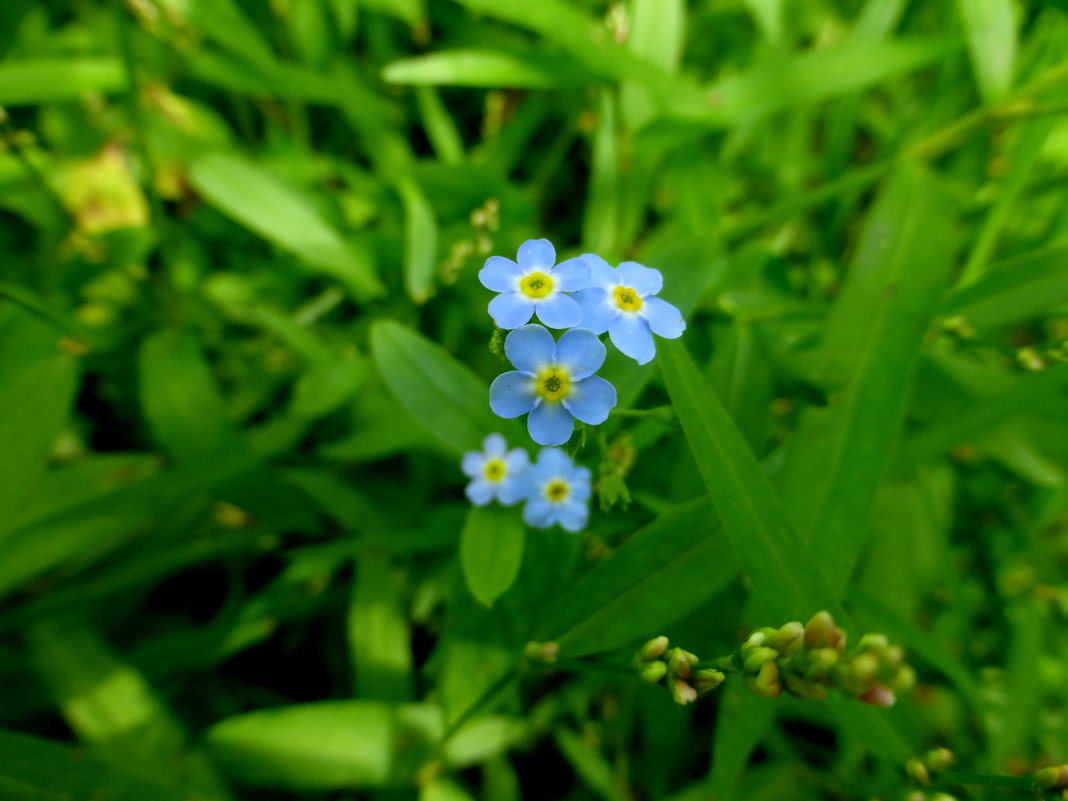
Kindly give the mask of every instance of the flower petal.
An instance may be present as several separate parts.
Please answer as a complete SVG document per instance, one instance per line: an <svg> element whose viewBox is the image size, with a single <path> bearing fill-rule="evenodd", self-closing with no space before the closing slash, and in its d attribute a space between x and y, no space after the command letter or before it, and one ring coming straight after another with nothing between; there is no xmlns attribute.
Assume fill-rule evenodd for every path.
<svg viewBox="0 0 1068 801"><path fill-rule="evenodd" d="M547 272L555 265L555 251L553 245L546 239L526 240L519 248L517 256L518 264L523 271L536 270Z"/></svg>
<svg viewBox="0 0 1068 801"><path fill-rule="evenodd" d="M526 451L521 448L515 448L508 452L504 459L509 476L519 476L525 471L529 464L529 457Z"/></svg>
<svg viewBox="0 0 1068 801"><path fill-rule="evenodd" d="M572 473L570 481L571 485L571 493L570 497L582 501L589 499L591 492L591 473L589 469L585 467L575 467Z"/></svg>
<svg viewBox="0 0 1068 801"><path fill-rule="evenodd" d="M501 292L516 291L517 282L522 275L522 271L517 263L509 259L498 256L490 256L479 273L478 277L483 286L495 292Z"/></svg>
<svg viewBox="0 0 1068 801"><path fill-rule="evenodd" d="M561 445L567 442L573 432L574 420L570 412L559 403L553 403L543 402L534 408L528 417L528 432L534 441L543 445Z"/></svg>
<svg viewBox="0 0 1068 801"><path fill-rule="evenodd" d="M561 292L573 292L583 289L589 283L591 269L582 257L577 257L562 262L554 267L551 274Z"/></svg>
<svg viewBox="0 0 1068 801"><path fill-rule="evenodd" d="M607 352L604 345L593 331L583 328L575 328L564 333L556 344L555 362L565 368L569 373L572 381L580 381L596 372L603 365Z"/></svg>
<svg viewBox="0 0 1068 801"><path fill-rule="evenodd" d="M483 452L487 457L500 459L504 457L507 449L507 444L503 436L498 433L492 433L485 438L483 444Z"/></svg>
<svg viewBox="0 0 1068 801"><path fill-rule="evenodd" d="M608 330L611 323L622 313L610 303L608 293L599 288L590 288L578 292L573 296L584 313L579 325L580 327L590 329L596 334L602 334Z"/></svg>
<svg viewBox="0 0 1068 801"><path fill-rule="evenodd" d="M662 337L671 339L678 338L687 327L678 308L671 304L657 297L646 298L642 310L652 332Z"/></svg>
<svg viewBox="0 0 1068 801"><path fill-rule="evenodd" d="M472 504L479 506L483 506L489 503L493 497L493 487L489 482L482 479L475 479L468 484L465 489L465 494Z"/></svg>
<svg viewBox="0 0 1068 801"><path fill-rule="evenodd" d="M589 513L586 502L576 499L570 498L557 506L555 516L561 527L570 532L575 533L583 530L587 525Z"/></svg>
<svg viewBox="0 0 1068 801"><path fill-rule="evenodd" d="M498 499L503 505L508 506L512 505L522 499L526 495L524 483L515 478L507 478L500 481L497 486Z"/></svg>
<svg viewBox="0 0 1068 801"><path fill-rule="evenodd" d="M503 329L515 329L529 321L534 311L534 303L515 291L501 293L491 300L488 306L489 313L497 326Z"/></svg>
<svg viewBox="0 0 1068 801"><path fill-rule="evenodd" d="M532 471L538 481L548 481L556 478L567 477L573 469L574 465L571 459L562 448L545 448L540 452L536 466Z"/></svg>
<svg viewBox="0 0 1068 801"><path fill-rule="evenodd" d="M613 385L606 380L598 376L590 376L584 380L572 383L571 392L563 403L573 416L585 423L593 425L599 425L607 419L610 411L617 404L617 394Z"/></svg>
<svg viewBox="0 0 1068 801"><path fill-rule="evenodd" d="M550 503L542 497L535 497L528 501L523 510L523 518L527 525L537 528L547 528L552 525L554 509Z"/></svg>
<svg viewBox="0 0 1068 801"><path fill-rule="evenodd" d="M609 327L609 334L612 342L621 352L637 361L641 365L648 363L655 355L655 346L647 321L635 314L624 313Z"/></svg>
<svg viewBox="0 0 1068 801"><path fill-rule="evenodd" d="M481 475L484 467L485 457L483 453L479 451L468 451L463 454L461 465L462 472L466 475L473 478Z"/></svg>
<svg viewBox="0 0 1068 801"><path fill-rule="evenodd" d="M581 321L583 314L578 304L571 296L558 292L536 304L535 310L539 320L547 326L557 329L574 327Z"/></svg>
<svg viewBox="0 0 1068 801"><path fill-rule="evenodd" d="M504 347L506 356L517 369L535 375L554 361L556 342L553 336L544 326L531 324L517 328L507 335Z"/></svg>
<svg viewBox="0 0 1068 801"><path fill-rule="evenodd" d="M618 273L619 280L623 285L635 288L642 296L655 295L661 290L663 281L662 274L657 270L632 261L626 261L619 264Z"/></svg>
<svg viewBox="0 0 1068 801"><path fill-rule="evenodd" d="M506 418L515 418L534 409L537 399L533 385L533 379L527 374L517 371L511 371L498 376L491 384L489 394L489 401L491 409L499 416Z"/></svg>
<svg viewBox="0 0 1068 801"><path fill-rule="evenodd" d="M619 283L617 271L601 257L595 254L590 253L580 256L590 268L591 272L588 287L597 287L609 291Z"/></svg>

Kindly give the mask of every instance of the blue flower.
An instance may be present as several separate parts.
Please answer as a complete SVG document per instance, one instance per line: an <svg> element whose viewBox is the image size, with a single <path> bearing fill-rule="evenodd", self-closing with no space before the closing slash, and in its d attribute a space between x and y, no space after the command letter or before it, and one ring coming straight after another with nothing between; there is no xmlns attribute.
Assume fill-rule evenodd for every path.
<svg viewBox="0 0 1068 801"><path fill-rule="evenodd" d="M523 478L527 501L523 511L524 522L535 528L547 528L556 523L571 532L578 532L585 528L588 518L588 503L591 493L591 475L589 469L575 465L563 450L558 448L543 448L536 463L529 467Z"/></svg>
<svg viewBox="0 0 1068 801"><path fill-rule="evenodd" d="M469 451L463 454L461 467L464 473L472 479L465 489L466 496L475 506L485 506L495 497L506 506L512 505L524 497L526 487L522 482L522 477L528 466L529 458L525 450L518 448L508 451L506 441L500 434L494 433L485 438L482 451Z"/></svg>
<svg viewBox="0 0 1068 801"><path fill-rule="evenodd" d="M590 268L581 256L555 265L555 251L548 239L526 240L519 248L517 255L518 263L500 256L490 256L479 273L479 280L486 288L501 293L489 303L488 310L496 325L503 329L514 329L527 323L535 313L543 324L555 329L575 327L582 318L582 312L574 298L564 293L576 291L585 287L590 275Z"/></svg>
<svg viewBox="0 0 1068 801"><path fill-rule="evenodd" d="M590 424L600 424L606 420L617 399L615 389L608 381L594 375L606 358L606 349L594 333L585 329L573 329L564 333L558 343L546 328L532 323L513 330L505 339L505 353L517 370L504 373L494 380L490 388L490 406L498 416L513 419L529 412L528 430L533 440L541 445L561 445L571 437L575 418Z"/></svg>
<svg viewBox="0 0 1068 801"><path fill-rule="evenodd" d="M584 312L581 325L599 335L607 331L613 344L623 353L644 365L656 355L652 334L671 339L679 337L686 328L679 309L656 296L661 289L663 280L659 271L634 262L624 262L614 269L600 257L593 254L586 254L581 257L591 266L591 278L586 288L576 294L576 299Z"/></svg>

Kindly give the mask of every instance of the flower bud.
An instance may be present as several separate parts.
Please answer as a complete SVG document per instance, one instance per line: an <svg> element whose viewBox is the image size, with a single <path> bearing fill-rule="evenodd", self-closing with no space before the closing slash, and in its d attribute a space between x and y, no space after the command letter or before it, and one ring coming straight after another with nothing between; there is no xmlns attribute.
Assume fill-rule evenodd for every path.
<svg viewBox="0 0 1068 801"><path fill-rule="evenodd" d="M647 641L642 647L640 651L640 659L643 661L651 661L657 659L664 654L668 647L669 641L666 636L661 635Z"/></svg>
<svg viewBox="0 0 1068 801"><path fill-rule="evenodd" d="M696 699L698 695L696 689L683 679L676 679L672 685L672 696L675 703L681 706L690 703Z"/></svg>
<svg viewBox="0 0 1068 801"><path fill-rule="evenodd" d="M807 661L803 676L806 680L819 682L825 680L840 660L839 652L831 648L819 648L807 652Z"/></svg>
<svg viewBox="0 0 1068 801"><path fill-rule="evenodd" d="M1057 789L1059 790L1068 789L1068 764L1047 767L1039 771L1035 775L1035 782L1041 787L1048 789Z"/></svg>
<svg viewBox="0 0 1068 801"><path fill-rule="evenodd" d="M930 774L924 762L917 758L909 758L905 764L905 770L908 777L915 783L926 785L930 784Z"/></svg>
<svg viewBox="0 0 1068 801"><path fill-rule="evenodd" d="M673 675L680 677L684 679L689 679L691 675L691 665L696 663L698 659L695 655L677 647L672 649L668 654L668 665Z"/></svg>
<svg viewBox="0 0 1068 801"><path fill-rule="evenodd" d="M777 630L768 643L772 647L782 656L789 656L799 651L804 643L804 625L797 621L786 623Z"/></svg>
<svg viewBox="0 0 1068 801"><path fill-rule="evenodd" d="M836 626L830 612L820 611L810 619L804 628L804 644L806 648L831 648L836 650L840 653L845 650L845 632Z"/></svg>
<svg viewBox="0 0 1068 801"><path fill-rule="evenodd" d="M747 677L746 682L748 688L757 695L768 698L778 698L782 691L782 684L780 683L778 667L774 661L767 661L755 676Z"/></svg>
<svg viewBox="0 0 1068 801"><path fill-rule="evenodd" d="M642 665L639 672L641 680L646 683L652 684L656 684L667 674L668 668L667 664L662 661L653 661Z"/></svg>
<svg viewBox="0 0 1068 801"><path fill-rule="evenodd" d="M815 682L806 680L803 678L792 673L784 672L782 675L783 682L787 691L794 696L810 700L822 700L826 699L827 695L826 689Z"/></svg>
<svg viewBox="0 0 1068 801"><path fill-rule="evenodd" d="M934 772L938 772L946 770L956 760L953 754L948 748L939 748L928 751L924 756L924 761L929 771Z"/></svg>
<svg viewBox="0 0 1068 801"><path fill-rule="evenodd" d="M699 696L712 691L719 687L725 681L725 674L715 669L703 669L697 671L694 676L694 686Z"/></svg>
<svg viewBox="0 0 1068 801"><path fill-rule="evenodd" d="M523 653L524 657L530 662L543 663L551 663L555 662L559 654L560 648L559 644L555 642L542 642L531 641L524 646Z"/></svg>
<svg viewBox="0 0 1068 801"><path fill-rule="evenodd" d="M896 695L892 690L882 685L877 684L858 696L858 700L875 706L888 708L893 706L896 702Z"/></svg>
<svg viewBox="0 0 1068 801"><path fill-rule="evenodd" d="M755 647L744 657L743 668L743 672L749 675L754 675L760 672L766 664L773 663L778 657L778 652L769 647Z"/></svg>

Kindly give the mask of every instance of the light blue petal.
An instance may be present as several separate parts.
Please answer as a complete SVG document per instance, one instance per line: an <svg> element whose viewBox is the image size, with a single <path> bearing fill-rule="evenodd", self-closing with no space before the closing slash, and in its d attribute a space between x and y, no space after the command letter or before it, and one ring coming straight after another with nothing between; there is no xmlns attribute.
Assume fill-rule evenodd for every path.
<svg viewBox="0 0 1068 801"><path fill-rule="evenodd" d="M551 274L557 287L564 292L574 292L585 288L590 278L590 268L582 256L562 262L554 267Z"/></svg>
<svg viewBox="0 0 1068 801"><path fill-rule="evenodd" d="M600 256L590 253L578 257L585 261L590 268L591 272L588 287L592 288L596 287L610 291L615 286L619 283L617 271Z"/></svg>
<svg viewBox="0 0 1068 801"><path fill-rule="evenodd" d="M529 457L526 451L520 448L516 448L508 452L504 459L509 476L518 476L525 471L529 464Z"/></svg>
<svg viewBox="0 0 1068 801"><path fill-rule="evenodd" d="M489 503L493 496L493 487L489 482L482 479L475 479L469 483L465 489L465 494L472 504L479 506L483 506Z"/></svg>
<svg viewBox="0 0 1068 801"><path fill-rule="evenodd" d="M534 408L528 417L528 432L534 441L543 445L561 445L567 442L573 432L574 420L570 412L560 404L543 402Z"/></svg>
<svg viewBox="0 0 1068 801"><path fill-rule="evenodd" d="M557 506L555 516L558 523L567 531L574 533L579 532L586 528L589 513L586 502L570 498Z"/></svg>
<svg viewBox="0 0 1068 801"><path fill-rule="evenodd" d="M552 525L553 511L552 505L542 497L535 497L528 501L523 510L523 518L527 525L537 528L547 528Z"/></svg>
<svg viewBox="0 0 1068 801"><path fill-rule="evenodd" d="M610 411L617 404L617 394L613 385L606 380L598 376L591 376L579 382L571 384L571 394L562 402L576 418L588 424L599 425L607 419Z"/></svg>
<svg viewBox="0 0 1068 801"><path fill-rule="evenodd" d="M588 500L591 494L591 473L588 468L575 466L569 479L571 486L571 497L577 500L584 501Z"/></svg>
<svg viewBox="0 0 1068 801"><path fill-rule="evenodd" d="M547 239L539 239L535 240L528 240L519 247L517 261L523 271L537 270L543 272L548 272L555 263L555 251L553 246Z"/></svg>
<svg viewBox="0 0 1068 801"><path fill-rule="evenodd" d="M515 292L504 292L491 300L488 307L489 314L499 328L506 329L515 329L529 321L534 311L534 302Z"/></svg>
<svg viewBox="0 0 1068 801"><path fill-rule="evenodd" d="M525 497L525 487L522 481L518 480L518 477L511 477L501 480L497 485L497 492L498 498L503 505L508 506L512 505Z"/></svg>
<svg viewBox="0 0 1068 801"><path fill-rule="evenodd" d="M663 281L662 275L658 270L646 267L636 262L626 261L620 264L618 270L618 279L624 285L636 289L642 296L655 295L661 290Z"/></svg>
<svg viewBox="0 0 1068 801"><path fill-rule="evenodd" d="M613 343L621 352L637 361L640 365L648 363L655 355L655 345L647 323L644 319L633 313L622 313L618 319L610 326L609 331L610 338Z"/></svg>
<svg viewBox="0 0 1068 801"><path fill-rule="evenodd" d="M505 339L505 354L515 367L532 375L536 375L547 366L553 363L556 344L554 337L545 327L535 324L529 324L513 330Z"/></svg>
<svg viewBox="0 0 1068 801"><path fill-rule="evenodd" d="M462 472L466 475L473 478L482 474L485 458L482 452L476 451L468 451L463 454L461 466Z"/></svg>
<svg viewBox="0 0 1068 801"><path fill-rule="evenodd" d="M502 435L498 433L492 433L485 438L483 444L483 451L487 457L500 459L504 457L507 450L507 445L506 441Z"/></svg>
<svg viewBox="0 0 1068 801"><path fill-rule="evenodd" d="M491 384L489 394L489 401L491 409L499 416L506 418L514 418L526 413L533 409L537 400L532 378L524 373L516 371L511 371L498 376Z"/></svg>
<svg viewBox="0 0 1068 801"><path fill-rule="evenodd" d="M596 372L603 364L606 357L606 348L593 331L583 328L577 328L565 332L557 342L555 356L556 363L566 368L572 381L579 381Z"/></svg>
<svg viewBox="0 0 1068 801"><path fill-rule="evenodd" d="M662 337L671 339L678 338L687 327L678 308L659 298L653 297L646 299L642 310L652 332Z"/></svg>
<svg viewBox="0 0 1068 801"><path fill-rule="evenodd" d="M498 256L490 256L479 273L478 277L483 286L495 292L516 291L518 281L522 275L522 271L517 263L509 259Z"/></svg>
<svg viewBox="0 0 1068 801"><path fill-rule="evenodd" d="M614 307L610 302L608 293L599 288L592 288L578 292L573 296L584 313L579 325L580 327L590 329L596 334L603 334L608 330L611 324L621 313L618 308Z"/></svg>
<svg viewBox="0 0 1068 801"><path fill-rule="evenodd" d="M552 447L542 449L538 457L536 468L536 478L541 482L546 482L555 478L566 478L574 467L571 459L563 449Z"/></svg>
<svg viewBox="0 0 1068 801"><path fill-rule="evenodd" d="M578 304L571 296L559 292L536 304L535 310L539 320L547 326L557 329L568 328L578 325L582 318L582 311Z"/></svg>

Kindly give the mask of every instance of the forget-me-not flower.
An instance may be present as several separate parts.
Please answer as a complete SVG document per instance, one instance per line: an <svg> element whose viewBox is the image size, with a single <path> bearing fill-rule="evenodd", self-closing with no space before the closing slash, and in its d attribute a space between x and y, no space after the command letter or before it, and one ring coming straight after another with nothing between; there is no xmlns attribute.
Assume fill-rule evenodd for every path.
<svg viewBox="0 0 1068 801"><path fill-rule="evenodd" d="M656 355L652 334L671 339L680 337L686 326L679 309L656 296L661 289L663 280L660 271L629 261L621 263L618 268L612 268L602 257L586 253L582 257L591 267L590 283L575 297L583 311L581 326L599 334L607 331L613 343L622 353L645 365Z"/></svg>
<svg viewBox="0 0 1068 801"><path fill-rule="evenodd" d="M487 288L500 294L490 301L488 310L496 325L503 329L514 329L527 323L535 313L544 325L555 329L577 326L582 317L582 312L574 298L565 293L577 291L585 287L590 275L590 268L581 256L555 265L555 249L547 239L525 241L518 249L517 262L498 256L490 256L479 273L479 280Z"/></svg>
<svg viewBox="0 0 1068 801"><path fill-rule="evenodd" d="M512 505L524 497L525 487L522 482L522 477L529 463L528 453L520 447L509 451L504 437L497 433L485 437L482 451L468 451L463 454L461 470L472 479L465 489L466 496L475 506L485 506L495 497L504 505Z"/></svg>
<svg viewBox="0 0 1068 801"><path fill-rule="evenodd" d="M585 528L588 518L588 503L591 493L591 475L589 469L575 465L565 451L559 448L545 448L540 453L536 462L528 468L523 477L527 501L523 511L524 522L535 528L547 528L556 523L571 532L578 532Z"/></svg>
<svg viewBox="0 0 1068 801"><path fill-rule="evenodd" d="M529 413L528 430L533 440L541 445L561 445L571 437L575 418L590 424L602 424L617 401L615 388L607 381L593 374L603 365L607 349L592 331L575 328L564 333L557 342L546 328L532 323L513 330L505 339L505 354L517 369L498 376L490 386L490 406L495 413L504 418L514 418Z"/></svg>

